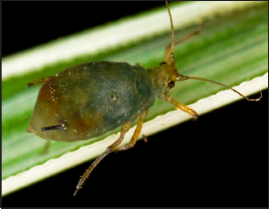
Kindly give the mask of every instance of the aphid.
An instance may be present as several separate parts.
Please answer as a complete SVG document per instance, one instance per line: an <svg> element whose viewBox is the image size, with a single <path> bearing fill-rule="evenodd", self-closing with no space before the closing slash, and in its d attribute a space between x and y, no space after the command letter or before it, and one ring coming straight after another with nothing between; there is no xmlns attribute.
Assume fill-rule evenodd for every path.
<svg viewBox="0 0 269 209"><path fill-rule="evenodd" d="M174 46L181 43L199 33L201 31L197 31L190 35L175 42L172 16L167 2L166 2L171 24L171 43L165 49L164 59L159 66L148 69L138 66L132 66L127 63L121 62L109 62L105 61L84 63L69 68L53 76L42 78L27 85L30 86L41 82L45 82L41 88L38 97L27 131L35 134L45 139L51 140L71 142L81 140L85 140L102 135L119 127L121 127L120 137L112 144L96 159L81 177L76 187L74 194L75 196L93 170L105 156L114 151L127 150L134 146L141 131L144 119L157 98L167 101L175 105L176 109L180 109L196 118L199 116L195 111L177 101L170 96L169 91L175 86L175 82L191 79L200 80L214 83L230 89L237 93L249 101L259 101L261 97L257 99L250 99L230 87L220 83L203 78L180 75L175 67ZM133 121L138 118L138 122L134 133L128 145L119 147L126 133L130 128Z"/></svg>

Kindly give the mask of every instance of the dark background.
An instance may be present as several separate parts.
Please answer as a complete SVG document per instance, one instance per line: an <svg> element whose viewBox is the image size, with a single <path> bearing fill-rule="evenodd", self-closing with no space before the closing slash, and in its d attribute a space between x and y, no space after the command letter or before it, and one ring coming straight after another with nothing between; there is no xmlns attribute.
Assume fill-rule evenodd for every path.
<svg viewBox="0 0 269 209"><path fill-rule="evenodd" d="M161 6L165 6L165 3L161 1L157 2L74 2L11 2L3 2L3 16L3 45L2 54L3 56L27 49L40 44L80 31L121 18Z"/></svg>
<svg viewBox="0 0 269 209"><path fill-rule="evenodd" d="M24 207L37 206L42 207L110 206L215 206L268 207L268 197L268 91L264 91L262 100L258 103L244 101L240 101L200 117L196 125L190 121L148 137L148 143L139 141L133 150L110 155L96 168L76 197L72 196L79 177L92 162L88 162L36 184L9 195L3 198L3 206ZM2 54L6 55L32 47L69 34L132 14L158 6L162 6L164 2L64 2L53 2L49 3L41 2L3 2L3 40ZM252 97L258 97L258 94Z"/></svg>

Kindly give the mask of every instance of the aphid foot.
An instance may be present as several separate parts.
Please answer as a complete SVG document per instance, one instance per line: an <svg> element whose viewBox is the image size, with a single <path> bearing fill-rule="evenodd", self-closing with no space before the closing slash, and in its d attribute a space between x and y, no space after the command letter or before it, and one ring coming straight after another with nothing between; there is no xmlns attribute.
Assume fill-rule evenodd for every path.
<svg viewBox="0 0 269 209"><path fill-rule="evenodd" d="M73 192L73 197L74 195L75 197L78 192L82 187L76 186L76 189L74 193Z"/></svg>
<svg viewBox="0 0 269 209"><path fill-rule="evenodd" d="M105 157L116 149L123 140L126 132L130 129L130 123L125 123L121 128L121 133L119 138L111 145L106 149L106 151L97 158L95 160L87 169L84 173L80 178L78 184L77 184L75 192L74 191L73 196L76 196L77 192L81 189L84 184L86 180L94 169Z"/></svg>
<svg viewBox="0 0 269 209"><path fill-rule="evenodd" d="M194 117L193 119L192 117L192 121L194 125L197 125L198 117Z"/></svg>
<svg viewBox="0 0 269 209"><path fill-rule="evenodd" d="M148 141L147 136L143 134L142 133L143 140L146 144Z"/></svg>

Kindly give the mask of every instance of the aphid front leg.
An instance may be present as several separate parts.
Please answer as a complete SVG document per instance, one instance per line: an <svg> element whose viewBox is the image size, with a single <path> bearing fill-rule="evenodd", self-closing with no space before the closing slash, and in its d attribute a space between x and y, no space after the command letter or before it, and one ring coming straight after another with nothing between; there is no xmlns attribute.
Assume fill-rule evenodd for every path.
<svg viewBox="0 0 269 209"><path fill-rule="evenodd" d="M81 189L86 180L94 169L105 157L116 149L120 144L123 140L126 132L130 129L131 124L129 123L125 123L121 128L121 133L119 138L111 145L106 149L106 151L97 158L85 172L81 177L76 187L76 189L73 195L73 196L77 196L76 195L80 188Z"/></svg>
<svg viewBox="0 0 269 209"><path fill-rule="evenodd" d="M129 144L126 145L118 148L116 151L121 151L131 149L135 145L141 131L144 119L147 116L148 112L147 110L146 112L144 112L140 115L139 116L137 126L133 135L129 143Z"/></svg>
<svg viewBox="0 0 269 209"><path fill-rule="evenodd" d="M27 85L27 88L29 88L34 85L40 83L45 82L53 76L47 76L49 77L44 77L35 81L34 81L30 83L25 84Z"/></svg>
<svg viewBox="0 0 269 209"><path fill-rule="evenodd" d="M176 109L180 109L194 117L196 119L198 118L198 114L195 111L181 103L174 99L169 95L168 95L164 98L162 98L162 99L171 103L174 105L175 105Z"/></svg>

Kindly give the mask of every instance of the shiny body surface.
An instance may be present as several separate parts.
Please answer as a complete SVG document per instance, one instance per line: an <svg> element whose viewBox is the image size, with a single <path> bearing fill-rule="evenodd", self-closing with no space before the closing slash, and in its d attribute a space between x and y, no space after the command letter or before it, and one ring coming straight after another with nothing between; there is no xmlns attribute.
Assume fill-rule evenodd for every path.
<svg viewBox="0 0 269 209"><path fill-rule="evenodd" d="M39 94L30 122L28 130L43 138L61 141L70 141L84 140L101 135L118 127L127 122L132 122L137 118L139 114L152 105L156 97L154 93L149 71L139 66L132 66L127 63L120 63L103 61L101 62L91 62L78 65L71 67L48 79L41 88ZM41 127L61 124L66 130L60 130L42 131Z"/></svg>

